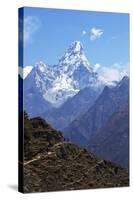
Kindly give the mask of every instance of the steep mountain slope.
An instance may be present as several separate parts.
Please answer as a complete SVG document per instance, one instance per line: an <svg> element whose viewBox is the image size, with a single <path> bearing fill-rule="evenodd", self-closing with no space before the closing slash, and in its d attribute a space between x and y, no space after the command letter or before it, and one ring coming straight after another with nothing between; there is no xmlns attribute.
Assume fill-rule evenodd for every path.
<svg viewBox="0 0 133 200"><path fill-rule="evenodd" d="M52 126L57 129L61 130L68 126L72 121L85 113L94 103L96 99L100 93L102 89L103 88L95 89L95 90L90 87L87 87L80 91L73 97L69 98L63 105L58 108L55 108L51 109L51 112L44 113L43 117L45 117Z"/></svg>
<svg viewBox="0 0 133 200"><path fill-rule="evenodd" d="M39 116L43 113L47 113L48 112L53 108L51 104L43 98L39 91L38 91L34 89L36 88L32 87L31 88L25 91L24 89L24 111L25 109L27 113L28 113L30 117Z"/></svg>
<svg viewBox="0 0 133 200"><path fill-rule="evenodd" d="M50 66L45 64L42 62L37 63L36 65L24 80L24 89L26 94L32 89L33 92L32 95L38 93L42 96L40 97L43 98L52 105L52 106L57 107L61 106L68 98L72 97L78 93L81 90L88 86L94 88L99 84L97 76L98 75L94 72L92 67L88 61L85 55L82 44L78 41L75 41L70 45L68 49L65 53L64 56L62 56L57 65Z"/></svg>
<svg viewBox="0 0 133 200"><path fill-rule="evenodd" d="M38 116L42 113L42 107L44 113L51 109L52 109L52 105L43 98L42 97L38 90L35 91L35 88L31 86L27 89L26 88L24 79L22 77L24 76L19 75L18 77L19 89L18 87L19 91L19 110L21 111L26 110L31 117Z"/></svg>
<svg viewBox="0 0 133 200"><path fill-rule="evenodd" d="M108 121L108 123L100 130L98 132L89 142L88 149L90 150L98 156L103 159L106 159L114 161L114 162L119 164L124 167L128 168L129 166L129 111L128 104L125 104L125 105L121 107L112 115Z"/></svg>
<svg viewBox="0 0 133 200"><path fill-rule="evenodd" d="M119 107L128 103L129 95L129 79L128 77L124 77L115 87L111 88L110 88L106 86L101 94L98 98L93 106L82 116L78 119L73 121L68 128L64 129L65 137L70 139L72 141L84 146L88 144L89 139L97 133L108 121L112 114L116 112L116 111ZM83 138L84 143L80 142L81 138L82 136ZM77 138L80 137L80 139Z"/></svg>
<svg viewBox="0 0 133 200"><path fill-rule="evenodd" d="M129 185L129 176L127 171L119 167L108 161L102 160L98 160L93 154L89 153L84 149L80 148L72 143L64 141L62 134L51 128L46 122L46 121L40 118L34 118L29 120L25 112L24 124L25 126L24 132L25 140L25 158L24 163L19 162L24 165L24 185L23 192L34 192L55 191L64 190L87 189L91 188L114 187L120 187Z"/></svg>

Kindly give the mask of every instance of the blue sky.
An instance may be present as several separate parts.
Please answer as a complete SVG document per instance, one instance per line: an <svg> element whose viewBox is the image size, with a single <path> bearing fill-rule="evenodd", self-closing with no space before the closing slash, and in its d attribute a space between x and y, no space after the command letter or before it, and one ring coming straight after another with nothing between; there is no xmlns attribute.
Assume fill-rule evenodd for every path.
<svg viewBox="0 0 133 200"><path fill-rule="evenodd" d="M59 58L63 55L65 51L68 47L73 41L78 40L83 44L84 50L89 61L92 65L99 64L103 66L126 66L129 62L129 14L115 13L97 12L81 11L63 10L55 9L35 8L25 7L24 10L24 31L25 35L24 42L24 66L29 65L35 65L36 62L42 61L47 64L57 64Z"/></svg>

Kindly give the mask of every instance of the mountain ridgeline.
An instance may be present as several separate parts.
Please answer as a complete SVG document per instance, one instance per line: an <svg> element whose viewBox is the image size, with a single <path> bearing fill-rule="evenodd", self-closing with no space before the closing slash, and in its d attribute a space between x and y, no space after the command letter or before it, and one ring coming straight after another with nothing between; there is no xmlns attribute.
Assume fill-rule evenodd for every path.
<svg viewBox="0 0 133 200"><path fill-rule="evenodd" d="M41 103L43 98L44 100L44 109L43 107L44 113L47 106L46 102L49 102L51 105L51 107L59 107L71 97L75 96L75 95L83 89L87 87L91 89L98 90L98 85L99 81L98 80L97 73L94 72L93 68L89 62L88 61L84 52L82 45L79 41L74 41L69 47L65 53L59 60L58 64L56 65L51 66L47 65L42 62L37 63L30 73L27 76L24 80L24 86L25 96L26 100L24 105L27 112L31 114L29 115L32 117L36 115L34 111L35 101L35 97L33 96L37 96L37 103L38 103L38 99L40 98ZM26 103L30 102L31 107ZM39 109L39 111L37 112L41 114ZM38 107L38 104L37 105L36 103L36 107Z"/></svg>
<svg viewBox="0 0 133 200"><path fill-rule="evenodd" d="M119 107L119 109L112 114L112 115L104 127L101 128L94 137L92 137L88 144L88 149L96 155L101 158L111 160L116 163L117 163L126 168L129 168L129 109L128 104L124 104L126 105Z"/></svg>
<svg viewBox="0 0 133 200"><path fill-rule="evenodd" d="M101 159L104 159L112 161L121 166L128 169L129 165L129 77L125 76L118 82L108 83L102 82L98 75L95 71L93 66L91 65L86 56L82 44L78 41L74 41L69 47L64 54L59 60L58 63L52 66L45 64L42 62L37 63L32 69L30 66L30 71L23 73L27 75L23 80L24 104L24 109L28 113L29 117L34 119L38 116L45 119L55 129L63 134L63 138L65 138L76 145L79 145L82 148L86 148L87 151L93 153ZM42 143L41 148L46 145ZM80 147L75 146L76 149ZM36 155L30 155L33 157ZM29 120L31 124L31 120Z"/></svg>
<svg viewBox="0 0 133 200"><path fill-rule="evenodd" d="M70 123L82 115L86 112L86 109L89 109L94 103L100 93L102 89L96 90L92 89L91 87L86 87L88 88L85 88L79 92L74 96L70 98L62 105L58 108L54 108L50 110L47 114L45 112L42 116L46 118L52 125L55 128L60 130L64 130Z"/></svg>
<svg viewBox="0 0 133 200"><path fill-rule="evenodd" d="M24 148L24 162L22 163L24 171L24 184L23 191L24 193L37 192L42 192L66 190L74 190L94 188L117 187L121 187L128 186L129 184L128 172L124 169L115 165L109 161L98 159L91 153L86 150L86 149L78 147L78 146L70 142L65 140L62 133L52 128L45 120L38 117L29 119L27 114L25 112L24 117L24 138L25 143Z"/></svg>
<svg viewBox="0 0 133 200"><path fill-rule="evenodd" d="M64 130L65 136L75 143L85 147L88 149L92 149L96 154L102 158L107 158L113 161L116 161L116 163L128 168L129 164L129 107L129 81L128 77L124 77L116 86L112 88L106 86L103 91L97 99L92 107L83 115L79 118L75 120ZM123 156L126 155L126 157Z"/></svg>

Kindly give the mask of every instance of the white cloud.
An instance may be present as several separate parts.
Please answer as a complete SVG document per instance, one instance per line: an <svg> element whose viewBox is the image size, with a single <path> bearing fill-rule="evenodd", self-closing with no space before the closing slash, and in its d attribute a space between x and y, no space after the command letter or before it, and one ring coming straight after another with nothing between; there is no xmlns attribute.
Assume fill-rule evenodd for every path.
<svg viewBox="0 0 133 200"><path fill-rule="evenodd" d="M87 33L84 29L82 32L82 35L86 35Z"/></svg>
<svg viewBox="0 0 133 200"><path fill-rule="evenodd" d="M95 28L94 26L90 31L90 40L93 41L99 38L103 35L104 31L105 30Z"/></svg>
<svg viewBox="0 0 133 200"><path fill-rule="evenodd" d="M124 76L129 76L129 64L123 65L121 65L117 63L113 64L112 66L108 67L100 67L99 72L99 80L104 83L110 85L114 85L112 84L116 81L120 81Z"/></svg>
<svg viewBox="0 0 133 200"><path fill-rule="evenodd" d="M24 18L24 39L23 37L25 45L27 42L31 41L34 34L39 28L40 27L40 23L39 19L33 16L28 16Z"/></svg>
<svg viewBox="0 0 133 200"><path fill-rule="evenodd" d="M119 81L120 79L120 74L118 70L114 69L103 68L102 71L101 75L100 73L99 80L100 80L105 83L110 83L111 85L111 82L115 81Z"/></svg>

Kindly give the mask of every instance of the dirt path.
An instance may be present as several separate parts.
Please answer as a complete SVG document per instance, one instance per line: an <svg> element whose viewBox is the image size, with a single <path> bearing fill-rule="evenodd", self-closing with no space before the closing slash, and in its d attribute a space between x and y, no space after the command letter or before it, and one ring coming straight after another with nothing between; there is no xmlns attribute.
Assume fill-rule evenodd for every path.
<svg viewBox="0 0 133 200"><path fill-rule="evenodd" d="M19 163L25 166L36 161L41 159L42 158L46 158L51 155L55 153L53 152L49 152L51 151L47 152L47 154L43 156L39 155L34 158L34 159L23 162L19 161Z"/></svg>

